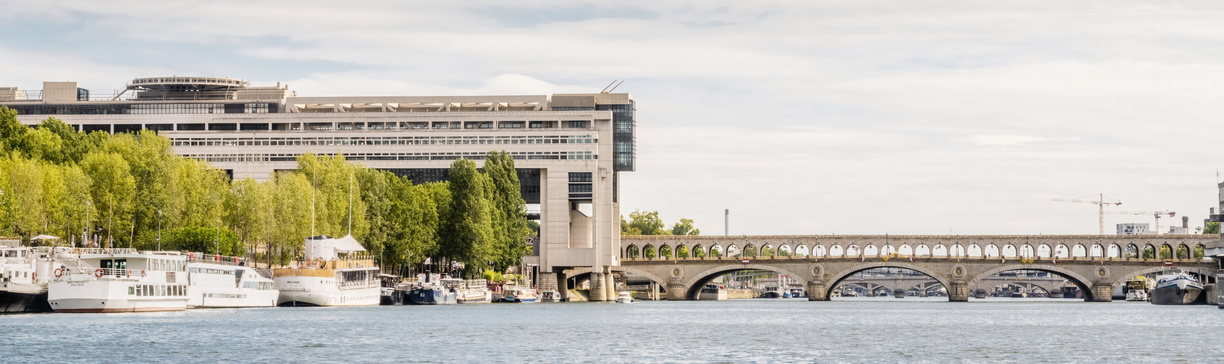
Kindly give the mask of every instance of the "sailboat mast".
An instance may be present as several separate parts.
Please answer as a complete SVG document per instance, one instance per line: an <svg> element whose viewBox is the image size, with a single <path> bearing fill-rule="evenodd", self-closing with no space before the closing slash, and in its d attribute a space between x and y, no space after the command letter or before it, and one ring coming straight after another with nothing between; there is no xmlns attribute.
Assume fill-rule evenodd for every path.
<svg viewBox="0 0 1224 364"><path fill-rule="evenodd" d="M348 218L348 235L351 235L352 230L353 208L353 184L354 176L351 172L350 177L349 205Z"/></svg>

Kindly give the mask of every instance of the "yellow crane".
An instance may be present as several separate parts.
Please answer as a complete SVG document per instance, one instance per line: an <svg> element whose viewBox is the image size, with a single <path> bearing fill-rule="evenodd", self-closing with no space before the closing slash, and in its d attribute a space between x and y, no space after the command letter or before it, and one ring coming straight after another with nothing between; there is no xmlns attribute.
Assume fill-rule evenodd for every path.
<svg viewBox="0 0 1224 364"><path fill-rule="evenodd" d="M1105 212L1104 207L1106 205L1112 205L1117 206L1123 203L1119 201L1107 201L1101 192L1098 196L1098 200L1083 200L1082 198L1072 199L1065 199L1055 198L1051 201L1059 202L1082 203L1097 204L1099 211L1099 234L1104 235L1104 217Z"/></svg>

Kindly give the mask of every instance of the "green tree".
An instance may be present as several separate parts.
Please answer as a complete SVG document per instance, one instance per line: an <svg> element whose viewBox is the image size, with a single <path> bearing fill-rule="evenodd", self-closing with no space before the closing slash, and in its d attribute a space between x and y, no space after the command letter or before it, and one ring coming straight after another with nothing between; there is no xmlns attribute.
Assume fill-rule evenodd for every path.
<svg viewBox="0 0 1224 364"><path fill-rule="evenodd" d="M492 268L498 271L503 271L510 267L520 265L522 257L530 253L526 240L532 233L526 218L526 204L521 195L520 183L512 157L506 151L492 151L487 154L483 171L491 183L491 187L488 191L492 201L492 208L494 235Z"/></svg>
<svg viewBox="0 0 1224 364"><path fill-rule="evenodd" d="M285 264L294 259L300 257L304 246L305 237L311 236L311 195L313 188L308 178L300 173L281 172L274 175L272 192L273 198L274 220L272 236L269 242L270 248L269 254L270 264Z"/></svg>
<svg viewBox="0 0 1224 364"><path fill-rule="evenodd" d="M273 183L260 183L248 178L233 182L225 201L226 223L244 246L244 250L249 253L258 252L260 243L267 244L272 235L274 214L272 190Z"/></svg>
<svg viewBox="0 0 1224 364"><path fill-rule="evenodd" d="M671 235L700 235L700 230L694 227L694 221L691 219L681 218L679 222L673 225L671 229Z"/></svg>
<svg viewBox="0 0 1224 364"><path fill-rule="evenodd" d="M658 211L644 212L636 210L630 214L628 224L622 223L622 233L629 232L638 232L638 235L668 235L669 231L665 230L665 225L659 217ZM627 224L628 228L625 227Z"/></svg>
<svg viewBox="0 0 1224 364"><path fill-rule="evenodd" d="M1204 234L1220 234L1220 222L1207 222L1202 232Z"/></svg>
<svg viewBox="0 0 1224 364"><path fill-rule="evenodd" d="M691 255L690 254L688 247L683 245L678 245L675 250L677 259L678 258L687 258Z"/></svg>
<svg viewBox="0 0 1224 364"><path fill-rule="evenodd" d="M363 200L356 197L361 195L360 186L355 181L357 171L362 167L350 164L345 159L343 155L319 156L307 153L298 157L299 170L309 179L315 189L314 204L316 231L320 234L335 236L351 235L356 236L365 236L368 226L365 216L366 207Z"/></svg>
<svg viewBox="0 0 1224 364"><path fill-rule="evenodd" d="M135 193L135 180L130 173L130 168L125 160L118 153L108 153L95 151L86 155L81 165L83 170L90 178L93 183L90 189L90 198L97 214L92 215L95 225L101 227L106 239L102 243L113 242L111 246L124 246L118 242L125 241L131 229L132 222L131 217Z"/></svg>
<svg viewBox="0 0 1224 364"><path fill-rule="evenodd" d="M491 183L485 175L477 171L475 163L466 159L460 159L451 164L449 186L451 197L449 215L445 222L443 238L439 253L445 260L467 263L469 268L483 271L488 261L492 263L493 254L494 234L492 222L492 208L487 198Z"/></svg>

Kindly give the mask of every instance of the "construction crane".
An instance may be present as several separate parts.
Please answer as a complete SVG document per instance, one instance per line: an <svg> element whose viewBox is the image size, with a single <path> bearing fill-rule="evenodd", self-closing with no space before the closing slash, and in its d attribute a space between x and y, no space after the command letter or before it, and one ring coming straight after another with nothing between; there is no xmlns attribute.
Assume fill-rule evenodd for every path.
<svg viewBox="0 0 1224 364"><path fill-rule="evenodd" d="M1102 192L1098 196L1098 200L1094 201L1090 200L1074 199L1063 199L1055 198L1051 200L1057 202L1086 203L1098 205L1099 211L1099 234L1104 236L1104 216L1105 212L1104 207L1106 205L1112 205L1117 206L1123 204L1119 201L1114 201L1110 202L1105 200Z"/></svg>
<svg viewBox="0 0 1224 364"><path fill-rule="evenodd" d="M1105 211L1105 213L1123 214L1140 215L1150 215L1154 216L1155 220L1155 225L1154 229L1156 234L1160 234L1160 226L1159 222L1162 217L1162 215L1166 215L1171 218L1175 216L1177 212L1169 211Z"/></svg>

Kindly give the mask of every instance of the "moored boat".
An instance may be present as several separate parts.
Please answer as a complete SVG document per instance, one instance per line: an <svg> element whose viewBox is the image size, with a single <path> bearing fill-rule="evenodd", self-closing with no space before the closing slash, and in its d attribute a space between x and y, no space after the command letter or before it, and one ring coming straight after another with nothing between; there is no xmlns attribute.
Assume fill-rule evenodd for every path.
<svg viewBox="0 0 1224 364"><path fill-rule="evenodd" d="M538 299L539 302L561 302L561 298L559 292L555 290L547 290L540 292Z"/></svg>
<svg viewBox="0 0 1224 364"><path fill-rule="evenodd" d="M508 288L504 294L503 302L518 303L533 303L537 301L537 297L535 291L529 288L523 287L515 287L513 288Z"/></svg>
<svg viewBox="0 0 1224 364"><path fill-rule="evenodd" d="M460 304L492 303L492 293L488 288L486 280L482 279L477 280L469 280L462 282L462 286L458 286L456 301Z"/></svg>
<svg viewBox="0 0 1224 364"><path fill-rule="evenodd" d="M60 261L65 267L56 269L53 280L48 286L48 303L55 312L136 312L181 311L187 308L188 295L186 257L176 253L136 252L130 249L94 249L82 249L78 258L62 257Z"/></svg>
<svg viewBox="0 0 1224 364"><path fill-rule="evenodd" d="M457 293L455 289L444 285L430 282L419 285L409 290L407 302L414 305L449 305L457 303Z"/></svg>
<svg viewBox="0 0 1224 364"><path fill-rule="evenodd" d="M1187 305L1195 302L1203 290L1204 285L1195 278L1184 272L1175 272L1174 274L1158 275L1155 287L1150 294L1150 300L1152 304L1163 305Z"/></svg>
<svg viewBox="0 0 1224 364"><path fill-rule="evenodd" d="M305 240L305 259L293 266L273 269L275 287L280 291L278 306L374 306L379 304L381 294L377 268L372 257L365 253L365 249L351 236L340 238L333 238L326 236L316 236Z"/></svg>
<svg viewBox="0 0 1224 364"><path fill-rule="evenodd" d="M1146 301L1149 299L1147 283L1147 278L1142 276L1138 276L1126 282L1126 288L1125 301Z"/></svg>
<svg viewBox="0 0 1224 364"><path fill-rule="evenodd" d="M241 258L206 255L199 253L188 253L188 308L230 308L253 307L271 307L276 305L279 292L275 289L273 280L265 277L255 270L244 265Z"/></svg>
<svg viewBox="0 0 1224 364"><path fill-rule="evenodd" d="M617 303L633 303L634 301L633 297L631 292L627 291L620 291L615 301Z"/></svg>
<svg viewBox="0 0 1224 364"><path fill-rule="evenodd" d="M20 240L15 238L0 238L0 313L51 312L51 308L47 302L48 284L52 265L51 254L51 248L43 247L26 247L20 245Z"/></svg>

